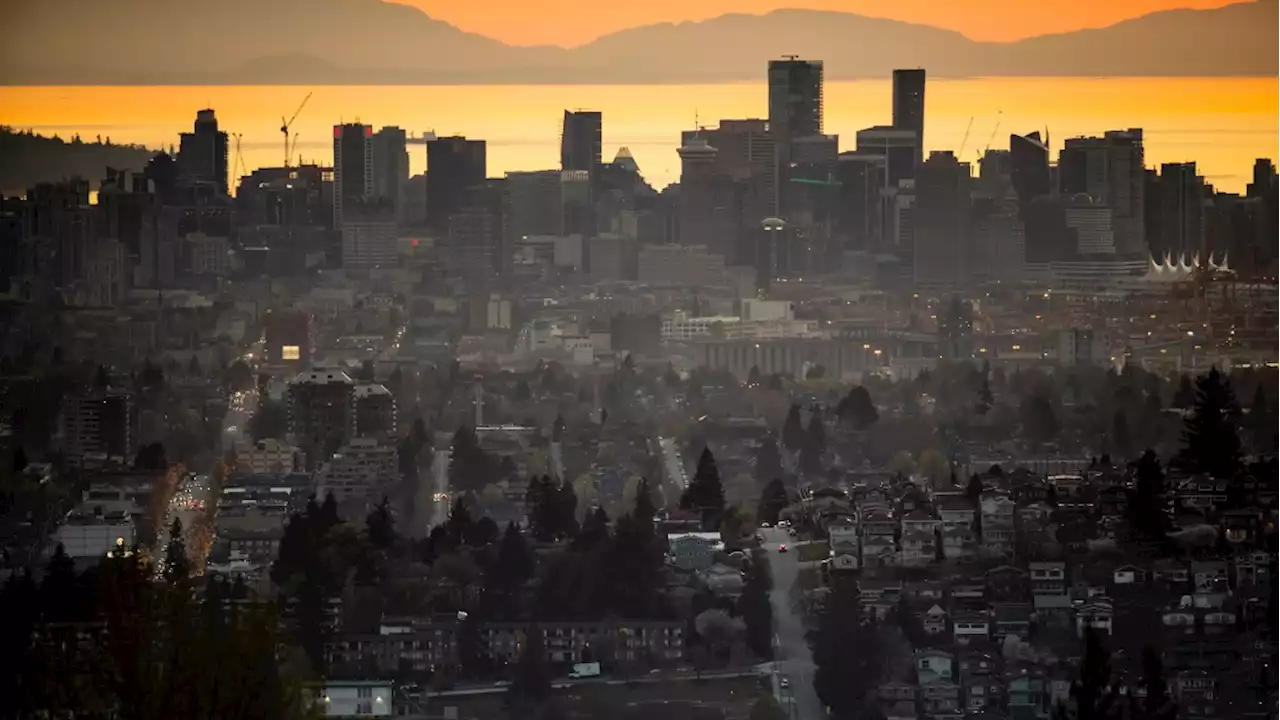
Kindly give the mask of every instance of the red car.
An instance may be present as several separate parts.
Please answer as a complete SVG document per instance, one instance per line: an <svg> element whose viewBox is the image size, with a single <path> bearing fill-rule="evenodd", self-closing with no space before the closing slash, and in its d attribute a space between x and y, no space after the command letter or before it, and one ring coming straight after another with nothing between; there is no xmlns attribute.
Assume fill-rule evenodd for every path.
<svg viewBox="0 0 1280 720"><path fill-rule="evenodd" d="M781 553L786 553L788 552L788 548L786 544L782 544L778 546L778 552Z"/></svg>

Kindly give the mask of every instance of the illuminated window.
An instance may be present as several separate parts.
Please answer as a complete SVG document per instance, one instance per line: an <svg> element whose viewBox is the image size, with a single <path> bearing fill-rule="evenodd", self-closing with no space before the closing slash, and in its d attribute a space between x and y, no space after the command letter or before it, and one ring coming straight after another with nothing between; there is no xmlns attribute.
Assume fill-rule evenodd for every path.
<svg viewBox="0 0 1280 720"><path fill-rule="evenodd" d="M281 347L281 359L287 361L295 361L300 360L300 346L286 345Z"/></svg>

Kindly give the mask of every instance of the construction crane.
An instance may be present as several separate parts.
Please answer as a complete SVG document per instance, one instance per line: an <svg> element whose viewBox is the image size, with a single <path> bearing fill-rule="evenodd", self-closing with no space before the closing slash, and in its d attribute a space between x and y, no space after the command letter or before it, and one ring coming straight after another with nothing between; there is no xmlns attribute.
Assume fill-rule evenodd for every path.
<svg viewBox="0 0 1280 720"><path fill-rule="evenodd" d="M956 156L958 157L962 156L967 143L974 120L973 115L969 119L962 141Z"/></svg>
<svg viewBox="0 0 1280 720"><path fill-rule="evenodd" d="M235 142L235 161L234 170L239 172L242 178L248 175L243 158L241 145L242 141L242 133L237 133L233 135Z"/></svg>
<svg viewBox="0 0 1280 720"><path fill-rule="evenodd" d="M286 120L282 117L282 124L280 130L284 136L284 167L289 167L290 159L290 128L313 94L309 92L295 111L290 119ZM294 145L296 148L296 140L297 136L295 133L294 138Z"/></svg>
<svg viewBox="0 0 1280 720"><path fill-rule="evenodd" d="M981 156L984 157L989 150L998 132L1001 125L1002 115L1002 111L997 111L997 120L982 152Z"/></svg>

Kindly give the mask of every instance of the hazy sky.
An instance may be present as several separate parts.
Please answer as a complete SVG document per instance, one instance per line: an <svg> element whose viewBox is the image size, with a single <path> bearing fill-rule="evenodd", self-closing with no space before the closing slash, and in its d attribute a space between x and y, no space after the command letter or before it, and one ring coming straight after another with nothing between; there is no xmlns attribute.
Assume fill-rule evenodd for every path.
<svg viewBox="0 0 1280 720"><path fill-rule="evenodd" d="M955 30L977 40L1008 41L1036 35L1103 26L1158 10L1177 8L1211 8L1230 4L1230 0L704 0L695 4L684 0L645 0L627 2L590 0L499 0L395 0L404 4L415 5L434 17L451 23L463 29L519 45L546 44L573 46L614 31L645 24L705 19L732 12L762 13L783 7L845 11L927 24Z"/></svg>

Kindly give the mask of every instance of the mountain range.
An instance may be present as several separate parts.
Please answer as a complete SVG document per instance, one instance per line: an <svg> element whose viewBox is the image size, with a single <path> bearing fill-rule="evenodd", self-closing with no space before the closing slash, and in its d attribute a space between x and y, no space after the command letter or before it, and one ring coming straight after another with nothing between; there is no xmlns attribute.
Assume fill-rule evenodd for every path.
<svg viewBox="0 0 1280 720"><path fill-rule="evenodd" d="M112 0L14 0L3 14L10 31L0 46L0 85L286 84L687 83L759 79L766 61L788 54L824 60L828 80L887 76L895 67L926 67L934 76L1272 76L1277 75L1279 0L1250 0L1215 9L1161 11L1103 28L1036 37L1010 43L977 42L955 32L917 24L828 11L779 10L763 15L729 14L705 21L648 25L617 32L575 48L511 46L434 19L415 8L379 0Z"/></svg>

